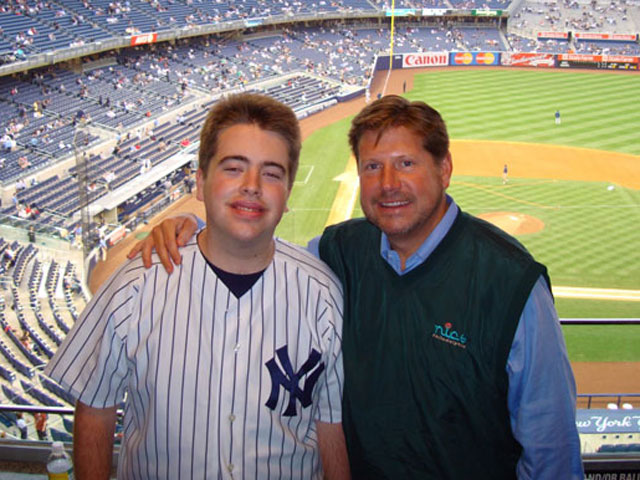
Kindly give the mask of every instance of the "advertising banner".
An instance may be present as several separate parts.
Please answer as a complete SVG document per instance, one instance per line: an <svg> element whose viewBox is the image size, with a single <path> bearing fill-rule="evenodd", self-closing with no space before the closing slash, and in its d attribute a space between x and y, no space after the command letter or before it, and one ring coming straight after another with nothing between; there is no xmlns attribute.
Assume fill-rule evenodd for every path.
<svg viewBox="0 0 640 480"><path fill-rule="evenodd" d="M447 52L430 52L426 53L419 53L403 54L403 68L419 68L424 67L447 66L449 63L449 56Z"/></svg>
<svg viewBox="0 0 640 480"><path fill-rule="evenodd" d="M576 54L561 54L557 56L557 66L561 68L582 68L605 69L615 69L638 70L639 57L620 55L598 55Z"/></svg>
<svg viewBox="0 0 640 480"><path fill-rule="evenodd" d="M450 52L450 64L453 66L482 66L499 65L499 59L500 55L498 53L490 52Z"/></svg>
<svg viewBox="0 0 640 480"><path fill-rule="evenodd" d="M587 434L626 433L640 433L640 410L620 410L598 409L578 409L576 413L576 424L579 434Z"/></svg>
<svg viewBox="0 0 640 480"><path fill-rule="evenodd" d="M408 16L412 16L416 15L416 10L414 9L406 9L398 8L400 9L391 10L387 10L385 11L385 15L389 17L392 16L401 17Z"/></svg>
<svg viewBox="0 0 640 480"><path fill-rule="evenodd" d="M585 480L640 480L640 472L636 471L618 470L606 470L608 471L589 472L585 472Z"/></svg>
<svg viewBox="0 0 640 480"><path fill-rule="evenodd" d="M472 9L471 11L471 15L474 16L481 16L496 17L500 17L502 14L502 10L498 9L499 10L485 9Z"/></svg>
<svg viewBox="0 0 640 480"><path fill-rule="evenodd" d="M615 34L603 33L581 32L575 32L574 35L578 40L589 40L608 41L612 41L633 42L637 40L637 34Z"/></svg>
<svg viewBox="0 0 640 480"><path fill-rule="evenodd" d="M154 43L157 41L157 33L145 33L147 34L136 35L131 37L131 46Z"/></svg>
<svg viewBox="0 0 640 480"><path fill-rule="evenodd" d="M548 31L546 32L538 32L537 35L538 39L554 39L567 40L569 35L568 32L558 32Z"/></svg>
<svg viewBox="0 0 640 480"><path fill-rule="evenodd" d="M437 8L426 8L422 9L422 16L441 16L445 15L448 11L447 9Z"/></svg>
<svg viewBox="0 0 640 480"><path fill-rule="evenodd" d="M543 53L517 53L503 52L500 56L500 63L504 66L512 66L517 67L521 66L551 68L555 67L555 55Z"/></svg>

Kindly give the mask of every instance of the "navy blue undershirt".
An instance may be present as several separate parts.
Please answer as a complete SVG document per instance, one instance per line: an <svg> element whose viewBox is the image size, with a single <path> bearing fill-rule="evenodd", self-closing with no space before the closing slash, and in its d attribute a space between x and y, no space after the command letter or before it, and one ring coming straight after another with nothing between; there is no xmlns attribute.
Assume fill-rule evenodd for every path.
<svg viewBox="0 0 640 480"><path fill-rule="evenodd" d="M252 287L263 274L264 270L258 272L247 274L237 274L225 271L216 266L205 257L205 259L210 267L211 267L218 277L237 298L242 297L246 292L252 288Z"/></svg>

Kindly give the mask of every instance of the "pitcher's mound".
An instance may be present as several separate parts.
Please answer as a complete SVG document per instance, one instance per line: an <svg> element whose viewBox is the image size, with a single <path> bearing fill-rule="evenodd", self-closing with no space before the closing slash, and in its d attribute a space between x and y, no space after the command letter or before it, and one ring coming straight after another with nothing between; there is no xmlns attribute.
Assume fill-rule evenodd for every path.
<svg viewBox="0 0 640 480"><path fill-rule="evenodd" d="M491 223L512 235L516 235L532 233L542 230L544 228L544 224L540 219L525 214L514 212L488 212L477 216Z"/></svg>

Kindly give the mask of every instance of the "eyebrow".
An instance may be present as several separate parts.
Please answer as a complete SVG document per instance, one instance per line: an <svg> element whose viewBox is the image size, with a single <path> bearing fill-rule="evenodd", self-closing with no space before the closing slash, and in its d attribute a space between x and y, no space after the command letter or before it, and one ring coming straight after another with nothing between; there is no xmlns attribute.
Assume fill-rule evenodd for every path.
<svg viewBox="0 0 640 480"><path fill-rule="evenodd" d="M221 165L228 161L239 161L245 163L250 163L248 157L241 155L229 155L224 157L219 160L218 165ZM281 170L283 174L287 174L287 169L279 163L272 161L265 161L261 167L275 167Z"/></svg>

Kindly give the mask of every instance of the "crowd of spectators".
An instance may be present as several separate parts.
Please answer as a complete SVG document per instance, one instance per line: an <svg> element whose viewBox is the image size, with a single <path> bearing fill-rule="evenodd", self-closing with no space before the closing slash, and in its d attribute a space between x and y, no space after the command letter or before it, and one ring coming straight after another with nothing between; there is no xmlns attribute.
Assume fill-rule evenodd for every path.
<svg viewBox="0 0 640 480"><path fill-rule="evenodd" d="M117 59L117 63L80 74L53 68L16 78L3 78L0 82L0 99L7 102L0 105L4 117L9 119L0 142L5 153L25 150L14 158L1 157L0 163L15 162L20 167L12 172L13 177L21 175L22 171L48 164L49 160L38 155L60 158L72 153L71 137L77 111L98 126L120 130L184 103L188 89L193 88L209 94L221 92L298 70L351 85L365 86L369 80L375 55L388 47L389 31L381 28L345 28L338 21L325 27L287 29L275 35L239 41L210 37L179 41L175 44L160 44L153 47L125 50ZM438 24L431 26L410 26L398 28L396 39L399 50L413 51L495 48L497 33L494 28L491 36L480 29L463 29ZM66 130L64 139L50 133Z"/></svg>
<svg viewBox="0 0 640 480"><path fill-rule="evenodd" d="M640 29L640 4L632 0L592 0L588 1L568 0L555 1L545 0L526 0L511 16L509 22L509 31L534 38L537 32L542 31L577 32L622 33L637 34Z"/></svg>
<svg viewBox="0 0 640 480"><path fill-rule="evenodd" d="M341 0L308 2L285 0L252 0L203 2L191 0L180 2L169 0L137 1L98 1L74 0L61 4L35 0L11 0L0 5L0 57L8 55L15 60L26 59L30 54L91 43L104 38L172 29L176 31L194 26L230 23L230 28L237 21L249 22L269 17L290 18L301 15L358 11L370 11L373 16L391 8L388 0ZM566 31L610 31L636 33L639 29L640 7L634 0L562 0L558 2L546 0L525 0L510 14L508 32L514 36L534 40L539 30ZM186 72L187 83L191 76L202 76L206 82L221 90L229 88L228 79L236 75L239 82L247 83L266 73L279 74L291 62L286 53L286 48L266 59L251 49L236 51L236 56L248 56L244 68L236 62L215 61L216 51L211 52L209 59L196 49L188 53L199 61L195 71ZM347 68L336 67L335 62L307 61L307 66L318 73L340 78L344 76L347 83L358 82L354 77L365 68L366 61L361 50L367 49L357 37L350 43L348 33L338 49L344 49L344 64L355 62L359 65L350 76ZM509 8L511 0L406 0L396 2L396 9L452 8L459 9ZM463 39L447 36L440 43L445 48L452 43L462 49L497 49L503 46L499 39ZM420 49L411 36L404 41L399 35L398 42ZM225 71L224 80L219 82L214 78L220 70ZM536 50L546 50L553 45L545 44L536 46ZM357 31L342 27L344 32ZM589 52L595 46L584 46ZM513 47L521 42L511 42ZM329 52L320 49L325 56Z"/></svg>

